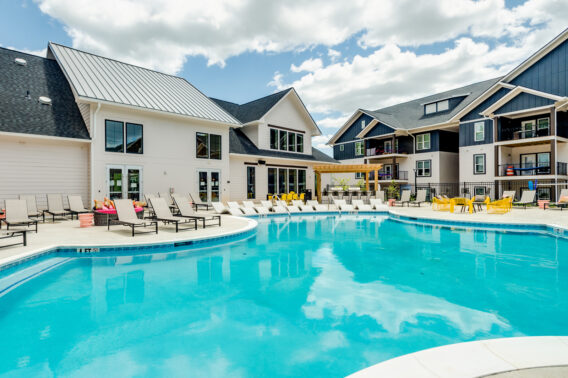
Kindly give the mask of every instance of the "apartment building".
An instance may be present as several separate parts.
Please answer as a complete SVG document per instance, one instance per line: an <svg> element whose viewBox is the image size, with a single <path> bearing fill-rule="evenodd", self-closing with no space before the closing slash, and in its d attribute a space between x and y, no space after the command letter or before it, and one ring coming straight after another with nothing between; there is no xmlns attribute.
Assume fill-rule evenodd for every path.
<svg viewBox="0 0 568 378"><path fill-rule="evenodd" d="M461 111L474 100L496 83L498 79L493 79L395 105L375 110L358 109L328 142L333 148L334 158L346 164L382 164L383 168L379 172L378 184L384 186L393 181L404 187L416 186L429 188L433 192L453 195L459 180L459 125L456 121L448 126L448 121ZM344 174L333 177L331 182L325 184L332 185L342 178L353 182L361 179L361 175L350 175ZM374 181L374 177L370 177L370 181Z"/></svg>
<svg viewBox="0 0 568 378"><path fill-rule="evenodd" d="M568 28L521 64L503 77L477 83L446 92L373 111L359 109L328 142L334 149L334 157L343 163L384 163L379 182L395 181L404 187L423 186L437 189L439 194L460 195L486 194L498 198L504 190L515 190L518 198L527 188L536 188L539 199L556 199L560 189L568 186Z"/></svg>

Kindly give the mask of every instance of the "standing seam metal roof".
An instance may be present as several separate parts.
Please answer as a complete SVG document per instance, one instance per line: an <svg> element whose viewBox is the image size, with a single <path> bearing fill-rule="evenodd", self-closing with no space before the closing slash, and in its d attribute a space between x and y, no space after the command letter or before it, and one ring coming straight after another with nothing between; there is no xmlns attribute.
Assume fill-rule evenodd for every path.
<svg viewBox="0 0 568 378"><path fill-rule="evenodd" d="M184 79L85 52L50 42L49 48L66 74L78 97L103 101L149 109L220 122L240 126L240 122Z"/></svg>

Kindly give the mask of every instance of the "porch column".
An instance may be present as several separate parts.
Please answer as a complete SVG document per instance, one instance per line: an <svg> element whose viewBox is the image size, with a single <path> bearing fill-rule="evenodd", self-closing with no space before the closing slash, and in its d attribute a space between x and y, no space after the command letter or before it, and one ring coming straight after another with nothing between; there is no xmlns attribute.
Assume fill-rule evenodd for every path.
<svg viewBox="0 0 568 378"><path fill-rule="evenodd" d="M499 170L499 147L501 146L494 146L494 175L495 177L499 177L501 174Z"/></svg>
<svg viewBox="0 0 568 378"><path fill-rule="evenodd" d="M368 170L365 175L366 179L366 190L368 193L369 189L369 176L370 172Z"/></svg>
<svg viewBox="0 0 568 378"><path fill-rule="evenodd" d="M378 190L378 170L375 170L374 173L374 186L375 194Z"/></svg>
<svg viewBox="0 0 568 378"><path fill-rule="evenodd" d="M552 107L550 113L550 135L554 135L553 136L557 135L556 126L556 111L555 107Z"/></svg>
<svg viewBox="0 0 568 378"><path fill-rule="evenodd" d="M556 142L555 140L551 140L550 143L550 174L555 175L556 173L556 152L555 154L556 146Z"/></svg>
<svg viewBox="0 0 568 378"><path fill-rule="evenodd" d="M395 176L396 164L396 157L393 156L392 163L392 170L393 178L398 180L399 178L399 173L400 172L396 171L396 175Z"/></svg>
<svg viewBox="0 0 568 378"><path fill-rule="evenodd" d="M493 141L494 143L498 141L498 135L499 137L498 128L498 123L499 125L498 117L494 117L493 120Z"/></svg>
<svg viewBox="0 0 568 378"><path fill-rule="evenodd" d="M315 173L316 179L316 196L319 204L320 202L321 204L321 180L320 173L316 171Z"/></svg>

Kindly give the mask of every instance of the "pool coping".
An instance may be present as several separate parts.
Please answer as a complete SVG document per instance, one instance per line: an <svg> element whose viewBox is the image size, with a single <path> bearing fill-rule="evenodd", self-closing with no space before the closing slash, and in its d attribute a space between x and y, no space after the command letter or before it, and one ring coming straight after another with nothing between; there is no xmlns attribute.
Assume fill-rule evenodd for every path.
<svg viewBox="0 0 568 378"><path fill-rule="evenodd" d="M536 336L532 337L516 337L482 340L445 345L400 356L377 364L358 371L347 377L354 378L387 377L407 377L424 378L447 377L485 377L501 373L530 369L548 367L565 367L568 373L568 336Z"/></svg>
<svg viewBox="0 0 568 378"><path fill-rule="evenodd" d="M258 225L257 221L253 219L247 218L247 225L239 229L222 232L214 236L199 236L180 239L161 240L153 242L135 242L137 241L105 244L79 243L52 245L29 251L24 252L21 254L8 257L0 260L0 272L45 256L50 254L54 254L60 252L72 252L89 256L96 256L96 253L117 251L140 250L147 250L171 247L176 248L184 246L191 246L203 243L213 243L225 239L242 237L255 232Z"/></svg>

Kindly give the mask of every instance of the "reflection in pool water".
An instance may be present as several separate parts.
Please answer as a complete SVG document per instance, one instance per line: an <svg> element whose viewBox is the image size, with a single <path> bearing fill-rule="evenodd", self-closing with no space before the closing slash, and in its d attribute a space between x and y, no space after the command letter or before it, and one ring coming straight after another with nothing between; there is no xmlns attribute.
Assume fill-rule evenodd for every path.
<svg viewBox="0 0 568 378"><path fill-rule="evenodd" d="M155 254L127 256L75 257L0 296L0 372L16 376L133 376L342 376L392 357L439 345L478 339L513 336L566 334L568 330L568 296L567 241L546 235L453 229L400 223L381 216L318 217L261 219L257 234L239 242L186 251L159 251Z"/></svg>

